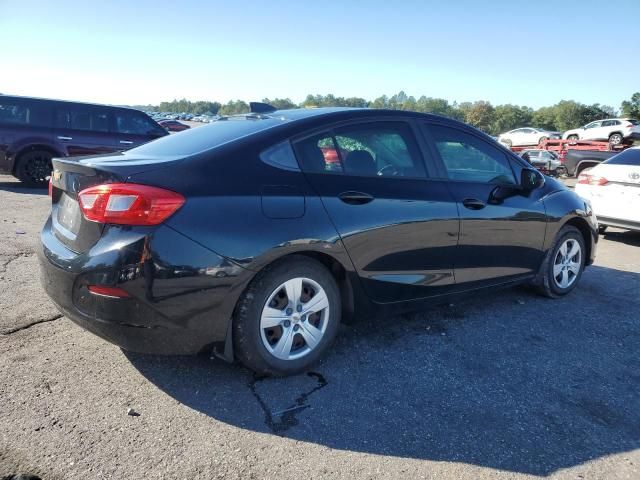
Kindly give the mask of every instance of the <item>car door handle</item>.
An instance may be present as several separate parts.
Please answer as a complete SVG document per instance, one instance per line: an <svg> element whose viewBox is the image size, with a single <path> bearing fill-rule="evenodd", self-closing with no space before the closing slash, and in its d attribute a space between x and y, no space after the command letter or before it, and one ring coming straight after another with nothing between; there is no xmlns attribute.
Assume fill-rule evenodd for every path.
<svg viewBox="0 0 640 480"><path fill-rule="evenodd" d="M72 137L64 136L58 136L57 138L60 140L67 141L71 141L72 139Z"/></svg>
<svg viewBox="0 0 640 480"><path fill-rule="evenodd" d="M474 210L478 210L483 209L486 205L485 203L480 200L472 198L467 198L462 201L463 206L469 209Z"/></svg>
<svg viewBox="0 0 640 480"><path fill-rule="evenodd" d="M367 193L352 191L348 191L339 194L338 197L345 203L353 205L362 205L371 202L375 198Z"/></svg>
<svg viewBox="0 0 640 480"><path fill-rule="evenodd" d="M133 141L120 140L119 143L122 144L129 145L133 144Z"/></svg>

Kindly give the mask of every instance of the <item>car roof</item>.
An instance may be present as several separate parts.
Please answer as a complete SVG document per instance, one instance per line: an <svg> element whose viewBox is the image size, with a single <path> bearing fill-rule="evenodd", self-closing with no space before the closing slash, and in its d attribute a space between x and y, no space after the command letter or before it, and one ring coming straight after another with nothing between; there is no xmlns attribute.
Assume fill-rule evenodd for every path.
<svg viewBox="0 0 640 480"><path fill-rule="evenodd" d="M6 98L13 99L25 100L30 101L37 101L50 102L70 104L77 105L85 105L97 107L105 107L121 109L130 110L140 112L140 110L125 106L105 104L100 104L89 102L76 101L53 99L39 97L35 97L14 95L10 95L0 94L0 99Z"/></svg>

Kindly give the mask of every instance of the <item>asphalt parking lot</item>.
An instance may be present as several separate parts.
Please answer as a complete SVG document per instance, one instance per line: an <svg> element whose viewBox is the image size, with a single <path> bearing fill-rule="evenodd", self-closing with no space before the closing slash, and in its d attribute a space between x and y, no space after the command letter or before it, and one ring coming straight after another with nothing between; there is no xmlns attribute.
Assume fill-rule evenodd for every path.
<svg viewBox="0 0 640 480"><path fill-rule="evenodd" d="M503 290L460 303L393 318L360 319L353 325L344 325L330 355L307 374L285 379L257 379L241 367L202 357L158 357L126 353L92 335L60 316L40 288L35 250L39 230L49 211L47 191L24 189L8 175L0 179L0 476L27 471L45 479L132 478L257 478L418 478L459 479L551 477L555 478L640 479L640 234L613 229L601 238L596 265L587 269L577 290L563 300L546 300L523 288ZM131 407L139 416L127 415Z"/></svg>

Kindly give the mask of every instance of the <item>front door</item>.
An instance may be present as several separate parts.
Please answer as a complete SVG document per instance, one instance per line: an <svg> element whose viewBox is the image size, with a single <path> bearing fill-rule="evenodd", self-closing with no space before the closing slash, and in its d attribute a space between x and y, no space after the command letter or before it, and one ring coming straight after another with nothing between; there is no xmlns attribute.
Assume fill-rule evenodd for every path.
<svg viewBox="0 0 640 480"><path fill-rule="evenodd" d="M457 288L464 289L487 284L500 283L511 278L530 274L538 270L543 258L543 247L546 225L545 206L539 197L540 189L525 195L521 193L512 195L499 203L490 201L491 193L498 185L513 185L517 183L512 164L506 153L469 129L455 127L432 123L427 125L427 136L433 143L449 181L449 188L458 205L461 223L459 244L454 265Z"/></svg>
<svg viewBox="0 0 640 480"><path fill-rule="evenodd" d="M423 298L443 293L454 284L453 263L458 237L459 223L457 209L444 181L429 180L421 152L410 123L402 121L368 121L348 125L314 134L295 142L295 150L308 180L320 197L344 244L370 298L378 302L390 302Z"/></svg>

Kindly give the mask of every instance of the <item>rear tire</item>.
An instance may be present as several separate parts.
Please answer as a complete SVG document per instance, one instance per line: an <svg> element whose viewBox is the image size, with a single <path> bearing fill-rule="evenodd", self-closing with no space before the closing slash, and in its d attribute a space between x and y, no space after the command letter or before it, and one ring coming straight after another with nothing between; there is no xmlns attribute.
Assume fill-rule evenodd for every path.
<svg viewBox="0 0 640 480"><path fill-rule="evenodd" d="M51 160L53 156L51 153L45 150L33 150L21 154L17 159L17 164L15 172L15 176L23 182L26 186L35 187L43 187L47 185L52 169L52 164Z"/></svg>
<svg viewBox="0 0 640 480"><path fill-rule="evenodd" d="M585 242L581 232L575 227L567 225L560 230L553 245L549 250L540 269L536 286L539 293L550 298L559 298L568 294L576 287L584 270L586 255Z"/></svg>
<svg viewBox="0 0 640 480"><path fill-rule="evenodd" d="M615 146L619 145L623 143L623 138L622 134L618 133L614 133L609 136L609 144L613 146Z"/></svg>
<svg viewBox="0 0 640 480"><path fill-rule="evenodd" d="M538 145L540 145L544 142L542 141L548 140L548 137L544 136L539 139Z"/></svg>
<svg viewBox="0 0 640 480"><path fill-rule="evenodd" d="M259 374L282 376L291 375L306 370L323 355L336 336L341 316L341 300L338 287L332 275L321 263L301 255L294 255L274 265L267 267L257 275L239 301L233 324L234 345L236 357L243 365Z"/></svg>
<svg viewBox="0 0 640 480"><path fill-rule="evenodd" d="M503 140L502 143L503 143L509 148L513 147L512 146L512 141L508 139L507 140Z"/></svg>

